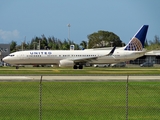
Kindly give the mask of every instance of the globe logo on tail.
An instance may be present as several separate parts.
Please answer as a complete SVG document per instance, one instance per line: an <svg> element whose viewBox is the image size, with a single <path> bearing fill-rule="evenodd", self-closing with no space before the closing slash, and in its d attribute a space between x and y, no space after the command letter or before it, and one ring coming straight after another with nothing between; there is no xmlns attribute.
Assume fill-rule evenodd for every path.
<svg viewBox="0 0 160 120"><path fill-rule="evenodd" d="M140 41L136 38L132 38L132 39L128 44L125 49L125 50L136 51L142 51L143 49L143 47Z"/></svg>
<svg viewBox="0 0 160 120"><path fill-rule="evenodd" d="M125 47L124 50L133 51L142 51L144 47L146 36L148 29L149 26L147 25L143 25L138 31L132 38L129 42Z"/></svg>

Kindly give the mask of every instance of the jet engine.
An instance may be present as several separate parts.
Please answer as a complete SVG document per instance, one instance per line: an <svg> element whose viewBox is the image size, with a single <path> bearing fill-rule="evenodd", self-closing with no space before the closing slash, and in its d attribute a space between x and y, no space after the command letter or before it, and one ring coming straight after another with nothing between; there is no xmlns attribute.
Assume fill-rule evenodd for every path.
<svg viewBox="0 0 160 120"><path fill-rule="evenodd" d="M59 67L73 67L74 66L74 62L71 60L60 60Z"/></svg>

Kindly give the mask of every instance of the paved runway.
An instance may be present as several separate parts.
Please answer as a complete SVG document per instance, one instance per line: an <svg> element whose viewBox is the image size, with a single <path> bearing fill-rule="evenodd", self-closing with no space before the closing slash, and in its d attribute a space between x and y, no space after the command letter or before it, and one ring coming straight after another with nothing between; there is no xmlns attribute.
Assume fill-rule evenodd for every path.
<svg viewBox="0 0 160 120"><path fill-rule="evenodd" d="M47 81L66 81L64 80L69 81L125 81L127 80L127 76L42 76L42 80ZM41 76L0 76L0 81L36 81L41 79ZM130 76L129 75L128 80L137 81L146 81L159 80L160 82L160 76Z"/></svg>

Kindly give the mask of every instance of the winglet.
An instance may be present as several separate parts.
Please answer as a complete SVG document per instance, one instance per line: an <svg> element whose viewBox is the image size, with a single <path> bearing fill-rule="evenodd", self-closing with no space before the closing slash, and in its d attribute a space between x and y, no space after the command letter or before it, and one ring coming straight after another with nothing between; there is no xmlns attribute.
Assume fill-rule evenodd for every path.
<svg viewBox="0 0 160 120"><path fill-rule="evenodd" d="M144 47L146 37L149 25L143 25L133 37L125 47L124 50L133 51L142 51Z"/></svg>
<svg viewBox="0 0 160 120"><path fill-rule="evenodd" d="M114 52L116 48L116 46L114 46L112 50L111 50L109 54L106 55L109 56L113 55Z"/></svg>

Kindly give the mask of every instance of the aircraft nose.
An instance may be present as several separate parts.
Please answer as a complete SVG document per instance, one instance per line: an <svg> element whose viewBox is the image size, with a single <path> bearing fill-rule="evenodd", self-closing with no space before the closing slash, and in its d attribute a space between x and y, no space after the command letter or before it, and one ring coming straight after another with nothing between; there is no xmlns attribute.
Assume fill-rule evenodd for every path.
<svg viewBox="0 0 160 120"><path fill-rule="evenodd" d="M7 62L8 58L7 60L7 57L4 57L2 60L2 61Z"/></svg>

